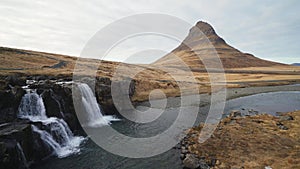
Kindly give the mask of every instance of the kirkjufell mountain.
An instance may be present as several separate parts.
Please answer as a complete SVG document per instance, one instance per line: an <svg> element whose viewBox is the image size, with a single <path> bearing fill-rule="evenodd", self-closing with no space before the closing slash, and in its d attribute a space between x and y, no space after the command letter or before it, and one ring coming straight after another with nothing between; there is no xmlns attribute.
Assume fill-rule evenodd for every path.
<svg viewBox="0 0 300 169"><path fill-rule="evenodd" d="M163 57L155 62L154 65L169 66L175 67L181 64L177 63L181 60L176 59L175 55L185 62L193 70L205 67L199 58L199 55L203 59L208 59L208 61L210 57L216 57L215 53L217 53L221 60L224 68L232 68L255 67L262 67L277 66L284 65L279 63L264 60L256 57L251 54L245 53L242 52L227 44L224 39L219 36L211 25L203 21L199 21L195 26L191 28L188 35L180 45L175 49L168 54Z"/></svg>
<svg viewBox="0 0 300 169"><path fill-rule="evenodd" d="M199 21L196 25L191 28L188 35L180 45L168 54L166 55L149 66L178 67L180 60L184 61L192 70L196 70L200 68L205 68L198 56L202 59L207 59L209 64L209 59L214 58L216 52L220 58L225 69L236 68L259 67L282 66L290 66L283 64L264 60L256 57L251 54L244 53L227 44L224 39L217 35L217 34L211 25L205 22ZM77 58L68 56L48 53L2 47L0 47L0 57L1 61L0 66L0 71L4 70L5 74L10 72L11 73L17 72L39 74L47 74L56 75L54 74L71 75ZM111 76L113 67L117 66L120 63L109 61L102 61L100 70L103 70L101 74L105 74L105 76ZM88 66L90 64L97 64L100 60L90 59L80 59ZM133 69L139 65L126 64L128 68ZM174 57L175 54L178 57Z"/></svg>

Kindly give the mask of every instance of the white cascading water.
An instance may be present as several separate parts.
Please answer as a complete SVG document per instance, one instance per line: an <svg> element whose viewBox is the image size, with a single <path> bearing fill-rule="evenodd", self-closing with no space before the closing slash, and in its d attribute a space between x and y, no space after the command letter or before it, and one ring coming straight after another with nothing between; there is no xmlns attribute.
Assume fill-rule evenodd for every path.
<svg viewBox="0 0 300 169"><path fill-rule="evenodd" d="M34 122L42 122L46 129L42 130L32 124L32 130L40 135L41 139L50 147L51 147L56 155L60 158L66 157L71 154L77 153L80 151L79 147L84 138L79 136L74 136L66 122L62 119L59 119L55 117L47 117L45 108L42 97L37 94L35 90L27 90L27 93L23 97L20 104L19 109L19 118L28 119Z"/></svg>
<svg viewBox="0 0 300 169"><path fill-rule="evenodd" d="M112 116L103 116L103 115L99 106L96 98L93 93L93 92L89 86L87 84L83 83L79 83L78 86L82 96L82 103L85 110L88 115L87 118L87 126L90 127L99 127L110 124L111 121L118 121L120 120Z"/></svg>
<svg viewBox="0 0 300 169"><path fill-rule="evenodd" d="M20 118L24 118L29 119L32 121L45 120L47 119L46 112L42 97L37 94L35 90L29 90L28 88L27 92L22 98L21 102L19 106L19 114L18 114Z"/></svg>

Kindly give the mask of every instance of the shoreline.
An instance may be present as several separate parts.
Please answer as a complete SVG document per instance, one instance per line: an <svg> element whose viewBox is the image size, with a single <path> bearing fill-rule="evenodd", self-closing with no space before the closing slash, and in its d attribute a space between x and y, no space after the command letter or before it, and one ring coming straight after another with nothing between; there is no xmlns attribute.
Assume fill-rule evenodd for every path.
<svg viewBox="0 0 300 169"><path fill-rule="evenodd" d="M184 167L190 169L198 168L202 165L202 168L223 169L235 168L254 169L259 169L267 167L275 169L278 168L300 168L300 129L300 111L282 113L281 115L276 117L271 115L265 114L250 116L242 116L233 113L231 116L225 118L221 121L211 137L203 143L198 143L197 141L203 127L203 123L186 131L187 135L182 141L180 145L181 154L180 154Z"/></svg>
<svg viewBox="0 0 300 169"><path fill-rule="evenodd" d="M231 88L227 89L227 100L229 100L241 97L258 94L263 93L275 92L282 91L300 91L300 84L296 83L298 84L281 85L277 86L259 86L255 87L239 88Z"/></svg>
<svg viewBox="0 0 300 169"><path fill-rule="evenodd" d="M286 167L291 168L297 168L299 163L300 156L299 155L300 147L299 143L300 134L299 130L300 126L300 111L295 111L291 112L283 113L278 116L275 116L267 114L262 114L247 116L240 116L239 113L232 113L227 117L222 118L212 136L205 142L201 144L197 142L197 137L200 133L203 126L203 122L191 128L186 131L186 137L180 142L180 156L184 167L187 168L210 168L216 169L239 168L243 168L247 169L268 167L273 168L282 168ZM287 91L300 91L300 84L295 84L294 85L255 87L227 89L227 100L226 101L238 98L264 93ZM207 108L210 105L204 105L203 109ZM272 154L269 158L268 154Z"/></svg>
<svg viewBox="0 0 300 169"><path fill-rule="evenodd" d="M241 88L227 88L226 91L226 101L246 96L248 96L263 93L275 92L282 91L300 91L300 83L298 84L281 85L277 86L257 86ZM211 97L211 94L205 93L207 94L199 94L201 100L200 105L199 103L200 108L209 105ZM182 96L177 96L175 97L167 97L168 101L170 102L167 106L166 108L173 107L178 107L180 102L180 97ZM149 101L144 101L140 102L134 102L138 108L139 105L140 106L149 106L151 105ZM164 99L154 99L151 101L155 102L159 102L163 100ZM181 97L186 97L193 96L195 95L185 95Z"/></svg>

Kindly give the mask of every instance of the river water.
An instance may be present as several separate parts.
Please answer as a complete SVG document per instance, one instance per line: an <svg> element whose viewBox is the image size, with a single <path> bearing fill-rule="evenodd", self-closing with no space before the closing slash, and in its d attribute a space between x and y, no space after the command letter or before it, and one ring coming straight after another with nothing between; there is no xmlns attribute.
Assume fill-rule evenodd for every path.
<svg viewBox="0 0 300 169"><path fill-rule="evenodd" d="M38 164L33 168L42 169L65 169L69 168L90 169L138 169L151 168L155 169L164 168L181 169L182 167L180 157L180 151L177 149L172 149L162 154L153 157L147 158L143 158L139 159L122 157L108 152L103 149L96 144L89 138L86 143L82 145L81 150L79 154L72 155L68 157L62 159L53 157L43 162ZM131 122L128 120L123 119L117 122L113 122L110 126L121 133L134 137L149 137L157 134L168 127L177 115L176 109L172 109L172 111L167 111L162 117L155 121L149 124L139 124ZM103 126L102 129L104 130L109 126ZM96 132L97 132L97 129L91 129Z"/></svg>
<svg viewBox="0 0 300 169"><path fill-rule="evenodd" d="M182 166L180 158L180 150L173 148L162 154L153 157L140 159L128 158L112 154L99 147L90 139L88 139L85 144L81 144L81 152L64 158L58 158L54 157L38 164L33 168L40 169L66 169L71 168L94 169L153 169L182 169ZM285 112L289 111L300 110L300 91L283 91L281 92L275 92L265 93L242 97L227 101L224 112L227 114L232 110L241 110L246 116L249 110L261 113L267 113L276 115L276 112ZM180 105L178 102L178 98L171 98L169 106L159 119L147 124L140 124L131 122L128 120L122 119L121 121L113 122L110 126L124 134L136 137L146 137L155 135L168 128L177 117ZM196 123L203 122L210 107L206 105L200 107L198 119ZM103 129L104 129L109 126L104 126ZM148 106L145 104L141 106Z"/></svg>
<svg viewBox="0 0 300 169"><path fill-rule="evenodd" d="M243 97L234 99L227 101L226 106L224 112L227 114L229 114L231 110L239 110L242 114L247 115L249 115L255 113L260 114L264 113L274 115L278 115L278 113L283 112L288 112L293 111L300 110L300 91L279 91L281 92L262 93Z"/></svg>

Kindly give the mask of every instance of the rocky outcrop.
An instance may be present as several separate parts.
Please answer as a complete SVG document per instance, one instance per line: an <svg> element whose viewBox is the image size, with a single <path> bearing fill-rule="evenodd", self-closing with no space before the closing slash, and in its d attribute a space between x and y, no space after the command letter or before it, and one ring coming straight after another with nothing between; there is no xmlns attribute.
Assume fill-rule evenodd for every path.
<svg viewBox="0 0 300 169"><path fill-rule="evenodd" d="M63 119L67 122L73 132L82 132L82 129L76 115L73 104L72 91L72 84L68 83L60 83L59 84L57 80L40 80L42 81L37 81L30 85L29 84L29 88L34 89L36 89L38 93L42 96L48 117L55 117Z"/></svg>
<svg viewBox="0 0 300 169"><path fill-rule="evenodd" d="M30 136L32 136L29 124L2 124L1 128L0 129L0 162L2 167L7 168L25 168L28 166L27 159L24 159L25 155L23 156L24 152L22 147L21 149L21 144L25 149L30 150L29 146L33 143L29 141L33 141ZM30 152L26 155L29 156Z"/></svg>
<svg viewBox="0 0 300 169"><path fill-rule="evenodd" d="M21 87L25 82L25 80L21 79L16 76L10 76L6 77L1 77L0 80L0 124L14 121L17 117L18 107L21 99L25 92Z"/></svg>
<svg viewBox="0 0 300 169"><path fill-rule="evenodd" d="M43 142L38 134L33 132L31 125L28 121L20 121L18 122L8 123L0 125L0 161L1 167L5 168L18 169L28 168L32 163L38 162L52 155L52 150ZM38 123L34 125L39 125Z"/></svg>

